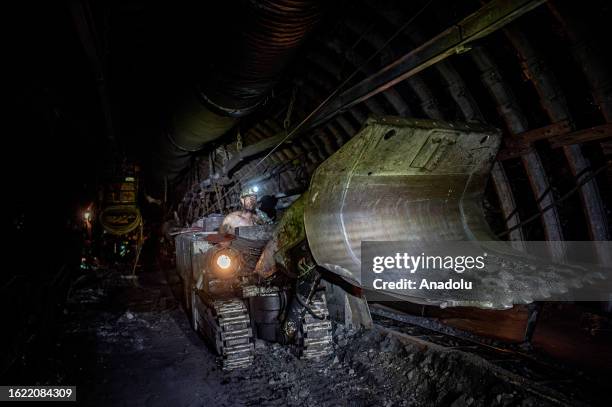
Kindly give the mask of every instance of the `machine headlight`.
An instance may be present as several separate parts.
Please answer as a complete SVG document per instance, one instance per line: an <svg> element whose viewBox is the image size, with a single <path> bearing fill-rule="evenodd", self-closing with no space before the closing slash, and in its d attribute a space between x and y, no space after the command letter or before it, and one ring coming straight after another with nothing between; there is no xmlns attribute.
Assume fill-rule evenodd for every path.
<svg viewBox="0 0 612 407"><path fill-rule="evenodd" d="M222 269L229 269L231 266L231 262L232 264L231 258L226 254L222 254L217 257L216 264Z"/></svg>
<svg viewBox="0 0 612 407"><path fill-rule="evenodd" d="M239 252L230 248L221 248L213 253L209 263L216 277L225 279L234 277L238 270L241 262L241 257Z"/></svg>

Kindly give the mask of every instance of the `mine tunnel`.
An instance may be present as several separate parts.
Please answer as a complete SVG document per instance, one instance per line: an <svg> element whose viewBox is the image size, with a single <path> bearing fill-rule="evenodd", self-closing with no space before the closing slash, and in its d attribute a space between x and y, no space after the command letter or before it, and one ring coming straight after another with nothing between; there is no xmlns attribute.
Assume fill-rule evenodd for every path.
<svg viewBox="0 0 612 407"><path fill-rule="evenodd" d="M8 6L5 64L9 106L4 142L8 226L3 253L11 260L2 269L2 344L0 402L51 400L69 405L116 406L610 406L612 374L612 67L608 35L612 12L609 1L533 0L255 0L172 2L70 0L59 2L21 2Z"/></svg>

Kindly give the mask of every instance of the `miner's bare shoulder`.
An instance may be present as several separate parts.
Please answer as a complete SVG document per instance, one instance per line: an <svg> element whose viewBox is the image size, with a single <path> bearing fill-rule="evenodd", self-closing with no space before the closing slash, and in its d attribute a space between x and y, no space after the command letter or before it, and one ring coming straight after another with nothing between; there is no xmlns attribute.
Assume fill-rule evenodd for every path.
<svg viewBox="0 0 612 407"><path fill-rule="evenodd" d="M234 228L240 226L241 226L242 220L241 211L236 211L227 215L224 219L219 229L219 233L234 233Z"/></svg>
<svg viewBox="0 0 612 407"><path fill-rule="evenodd" d="M227 215L224 220L221 226L219 231L222 233L234 233L234 229L237 227L252 226L258 224L267 223L257 214L244 211L236 211Z"/></svg>

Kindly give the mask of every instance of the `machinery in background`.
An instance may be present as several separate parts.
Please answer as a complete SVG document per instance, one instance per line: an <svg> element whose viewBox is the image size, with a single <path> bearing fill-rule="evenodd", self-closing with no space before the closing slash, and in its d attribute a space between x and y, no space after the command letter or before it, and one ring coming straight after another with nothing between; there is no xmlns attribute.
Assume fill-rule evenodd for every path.
<svg viewBox="0 0 612 407"><path fill-rule="evenodd" d="M103 261L120 265L132 266L132 273L136 266L144 238L143 233L143 222L140 210L137 203L138 193L137 167L132 165L125 168L117 175L112 176L105 185L102 194L98 218L99 223L102 228L100 239L100 255Z"/></svg>
<svg viewBox="0 0 612 407"><path fill-rule="evenodd" d="M236 235L222 235L212 232L184 233L176 237L176 248L177 268L183 281L184 288L185 308L189 311L193 329L201 333L221 358L223 369L227 370L250 365L253 360L255 338L273 342L278 342L292 346L298 356L309 360L332 353L331 325L325 295L319 287L320 277L316 270L303 253L295 253L300 258L296 263L298 274L289 275L280 273L265 279L257 275L253 271L263 248L271 236L271 226L238 227Z"/></svg>

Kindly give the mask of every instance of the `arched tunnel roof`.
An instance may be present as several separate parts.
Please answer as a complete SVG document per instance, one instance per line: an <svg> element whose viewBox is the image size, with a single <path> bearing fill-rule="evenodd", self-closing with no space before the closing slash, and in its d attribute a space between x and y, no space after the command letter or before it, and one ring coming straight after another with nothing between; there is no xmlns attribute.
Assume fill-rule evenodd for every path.
<svg viewBox="0 0 612 407"><path fill-rule="evenodd" d="M299 51L262 108L228 132L223 140L203 150L177 187L180 213L201 214L218 210L217 184L224 207L236 206L238 184L258 182L265 193L280 196L305 191L314 169L357 133L369 115L384 115L486 123L500 128L504 134L504 145L493 170L486 204L491 211L492 223L500 233L509 228L511 240L609 239L609 191L599 185L609 180L605 169L593 178L592 173L605 164L610 145L601 139L582 143L581 131L600 125L595 131L605 131L610 116L608 73L603 69L597 32L576 22L574 6L565 1L541 5L499 30L470 44L461 54L452 56L358 103L334 113L315 126L311 126L281 143L285 135L335 91L343 91L366 80L397 59L412 52L426 42L480 8L479 2L430 2L360 1L333 8ZM580 188L561 206L553 203L578 184ZM542 216L521 228L514 226L545 208ZM243 150L240 154L258 152L238 161L238 147ZM203 195L209 202L202 205ZM352 80L343 83L353 73Z"/></svg>

